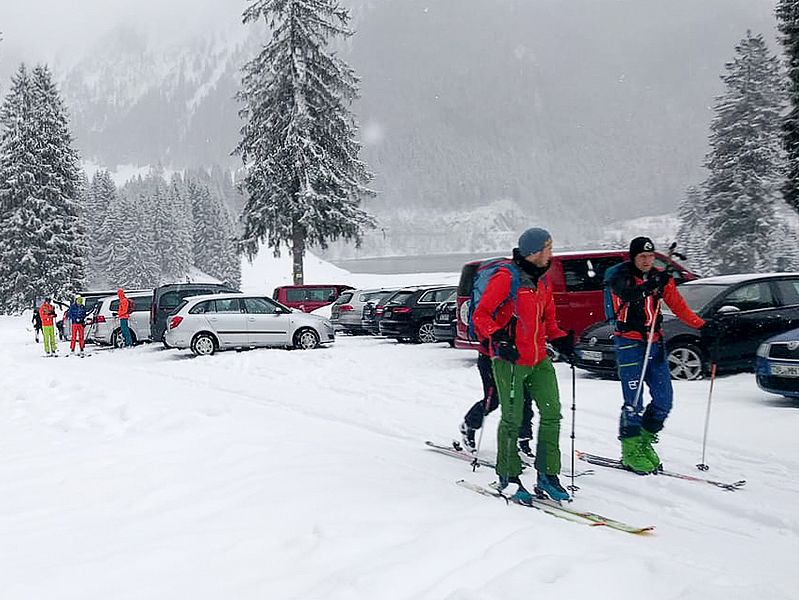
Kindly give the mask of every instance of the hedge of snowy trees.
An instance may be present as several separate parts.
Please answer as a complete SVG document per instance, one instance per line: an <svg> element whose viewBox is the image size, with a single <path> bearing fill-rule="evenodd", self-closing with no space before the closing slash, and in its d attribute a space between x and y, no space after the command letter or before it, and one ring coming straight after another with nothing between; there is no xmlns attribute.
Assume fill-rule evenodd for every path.
<svg viewBox="0 0 799 600"><path fill-rule="evenodd" d="M162 282L184 281L192 266L209 275L236 286L240 285L240 261L236 246L235 222L218 190L227 181L231 194L233 190L228 173L214 180L204 172L189 172L182 176L174 173L167 182L161 170L154 169L145 176L131 179L118 190L107 170L95 173L86 193L86 226L90 251L88 263L88 279L93 287L123 286L133 288L152 287Z"/></svg>

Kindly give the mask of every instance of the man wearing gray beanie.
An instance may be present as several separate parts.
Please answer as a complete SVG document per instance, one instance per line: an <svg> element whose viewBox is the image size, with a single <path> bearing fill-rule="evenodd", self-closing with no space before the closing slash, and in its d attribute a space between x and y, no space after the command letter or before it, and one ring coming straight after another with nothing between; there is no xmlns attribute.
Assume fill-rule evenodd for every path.
<svg viewBox="0 0 799 600"><path fill-rule="evenodd" d="M540 414L535 463L537 473L536 490L557 501L568 500L570 496L558 481L561 465L559 442L561 413L558 387L554 368L546 352L547 339L568 359L574 356L573 336L565 333L557 325L554 301L550 284L544 276L549 267L552 254L552 238L544 228L530 228L521 235L511 263L498 269L490 279L474 313L473 321L479 337L488 340L501 411L498 438L496 471L499 479L496 487L502 491L512 482L519 487L512 497L517 502L528 503L533 499L519 478L522 467L515 444L522 422L525 391L535 400Z"/></svg>

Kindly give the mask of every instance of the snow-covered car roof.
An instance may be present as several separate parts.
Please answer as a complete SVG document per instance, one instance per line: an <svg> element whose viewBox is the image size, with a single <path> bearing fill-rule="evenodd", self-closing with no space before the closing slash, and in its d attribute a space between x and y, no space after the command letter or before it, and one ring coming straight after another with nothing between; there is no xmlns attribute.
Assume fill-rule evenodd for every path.
<svg viewBox="0 0 799 600"><path fill-rule="evenodd" d="M707 277L686 282L681 285L701 285L705 284L714 285L731 285L747 281L753 281L757 280L788 276L799 276L799 272L775 272L771 273L749 273L724 275Z"/></svg>

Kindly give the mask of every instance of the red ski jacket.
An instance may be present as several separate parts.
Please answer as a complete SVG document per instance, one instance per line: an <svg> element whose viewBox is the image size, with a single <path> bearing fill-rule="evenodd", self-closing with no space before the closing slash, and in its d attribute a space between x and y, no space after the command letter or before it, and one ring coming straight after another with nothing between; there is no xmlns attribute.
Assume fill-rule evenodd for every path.
<svg viewBox="0 0 799 600"><path fill-rule="evenodd" d="M508 299L511 289L512 276L508 269L502 268L493 275L488 283L473 317L476 330L481 337L487 338L506 326L514 315L517 319L514 340L519 354L518 365L533 366L547 358L546 342L567 335L557 325L553 295L549 283L544 275L535 286L530 278L523 274L516 298Z"/></svg>

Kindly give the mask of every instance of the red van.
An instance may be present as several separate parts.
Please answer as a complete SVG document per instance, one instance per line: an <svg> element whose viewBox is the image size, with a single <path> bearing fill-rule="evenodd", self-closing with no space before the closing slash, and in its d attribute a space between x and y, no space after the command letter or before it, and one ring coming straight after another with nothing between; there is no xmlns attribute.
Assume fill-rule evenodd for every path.
<svg viewBox="0 0 799 600"><path fill-rule="evenodd" d="M296 308L306 312L311 312L323 306L333 303L344 290L355 289L351 286L339 284L310 284L304 285L279 286L273 290L273 299L290 308Z"/></svg>
<svg viewBox="0 0 799 600"><path fill-rule="evenodd" d="M605 270L618 263L628 260L628 251L599 250L559 253L553 255L550 268L546 275L552 286L559 326L565 331L574 330L577 337L589 326L605 319L603 304L604 295L603 282ZM486 259L466 263L462 269L457 295L458 310L456 347L463 349L475 349L479 344L475 341L469 339L467 333L469 309L469 304L475 272L480 264ZM656 266L663 268L669 264L673 270L673 275L677 284L698 278L698 276L662 253L656 253Z"/></svg>

